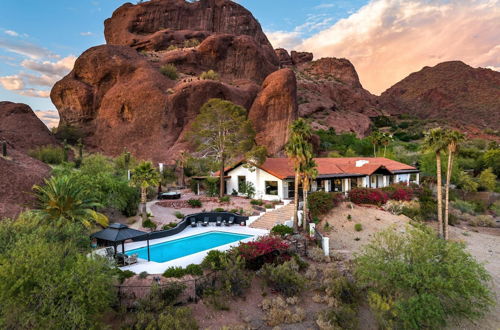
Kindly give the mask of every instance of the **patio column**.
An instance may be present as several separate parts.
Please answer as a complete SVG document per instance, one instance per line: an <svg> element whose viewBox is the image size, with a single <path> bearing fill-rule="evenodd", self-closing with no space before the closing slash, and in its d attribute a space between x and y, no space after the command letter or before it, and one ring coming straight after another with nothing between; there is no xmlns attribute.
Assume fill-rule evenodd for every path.
<svg viewBox="0 0 500 330"><path fill-rule="evenodd" d="M387 182L387 176L384 175L383 178L383 184L382 182L383 187L386 187L388 185Z"/></svg>
<svg viewBox="0 0 500 330"><path fill-rule="evenodd" d="M419 184L420 174L421 173L416 173L416 181L415 181L417 185Z"/></svg>

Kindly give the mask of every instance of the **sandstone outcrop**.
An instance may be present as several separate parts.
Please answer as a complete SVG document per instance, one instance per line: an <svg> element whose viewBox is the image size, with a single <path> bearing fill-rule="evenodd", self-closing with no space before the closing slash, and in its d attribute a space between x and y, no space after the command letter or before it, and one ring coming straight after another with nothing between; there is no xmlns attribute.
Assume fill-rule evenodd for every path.
<svg viewBox="0 0 500 330"><path fill-rule="evenodd" d="M135 5L127 3L116 10L111 17L105 21L105 37L108 44L131 46L139 50L157 50L165 49L171 45L181 46L184 40L195 39L202 40L209 35L216 34L245 35L252 37L260 46L274 65L278 65L278 61L273 49L266 36L263 32L260 25L250 12L240 5L232 1L226 0L205 0L193 2L187 2L183 0L154 0Z"/></svg>
<svg viewBox="0 0 500 330"><path fill-rule="evenodd" d="M33 185L42 183L44 178L50 174L51 168L45 164L28 156L26 153L30 150L40 146L49 145L56 145L57 141L47 128L28 106L24 104L8 102L0 102L0 141L6 141L8 146L7 151L8 153L6 159L0 155L0 220L4 217L9 217L14 218L25 208L31 205L33 201L32 188Z"/></svg>
<svg viewBox="0 0 500 330"><path fill-rule="evenodd" d="M299 65L305 63L311 62L313 59L313 53L307 52L303 52L291 51L291 58L294 65Z"/></svg>
<svg viewBox="0 0 500 330"><path fill-rule="evenodd" d="M9 102L0 102L0 141L6 141L10 149L13 148L22 152L26 152L37 147L51 144L55 145L58 142L48 129L43 123L35 114L29 106L25 104Z"/></svg>
<svg viewBox="0 0 500 330"><path fill-rule="evenodd" d="M425 67L419 71L410 75L384 92L380 97L380 104L392 114L409 114L417 116L423 119L433 119L465 129L470 125L482 129L488 128L496 130L500 130L500 72L482 68L473 68L460 61L443 62L433 67Z"/></svg>
<svg viewBox="0 0 500 330"><path fill-rule="evenodd" d="M297 88L295 75L291 69L287 68L275 72L267 77L263 84L262 89L255 100L249 112L249 117L253 122L257 132L256 140L258 144L267 146L268 150L271 154L275 154L280 151L287 140L289 132L289 127L298 116L298 112L296 100Z"/></svg>
<svg viewBox="0 0 500 330"><path fill-rule="evenodd" d="M323 58L312 62L307 62L296 67L298 87L299 116L312 118L314 128L323 129L334 128L337 133L352 132L360 136L364 136L369 133L371 121L370 117L380 116L381 111L377 103L377 98L363 88L353 65L347 59Z"/></svg>

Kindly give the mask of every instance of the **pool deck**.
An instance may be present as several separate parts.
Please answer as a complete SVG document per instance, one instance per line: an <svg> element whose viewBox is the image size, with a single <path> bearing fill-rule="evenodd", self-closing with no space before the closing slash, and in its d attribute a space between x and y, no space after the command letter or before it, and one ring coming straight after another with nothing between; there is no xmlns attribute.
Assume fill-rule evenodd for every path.
<svg viewBox="0 0 500 330"><path fill-rule="evenodd" d="M137 274L145 271L151 274L161 274L168 268L174 266L180 266L184 267L190 264L200 264L210 250L214 250L225 251L239 244L239 242L248 242L256 239L257 237L269 234L268 230L259 229L233 225L233 226L218 227L212 224L207 227L188 227L183 231L177 235L153 240L150 240L150 245L152 245L187 237L200 234L214 231L248 235L253 235L253 237L248 238L210 249L162 263L159 263L142 259L138 259L138 263L129 266L121 267L119 269L132 271ZM125 251L139 248L147 246L147 241L143 241L139 242L125 243Z"/></svg>

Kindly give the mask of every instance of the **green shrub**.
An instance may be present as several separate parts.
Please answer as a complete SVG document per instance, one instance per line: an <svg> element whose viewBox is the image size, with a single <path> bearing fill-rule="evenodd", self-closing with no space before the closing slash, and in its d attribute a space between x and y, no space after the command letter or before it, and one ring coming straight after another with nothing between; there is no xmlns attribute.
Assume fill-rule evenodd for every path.
<svg viewBox="0 0 500 330"><path fill-rule="evenodd" d="M379 319L379 325L394 328L408 329L439 328L446 326L448 320L457 317L476 319L482 316L492 304L492 296L488 286L490 276L481 264L476 261L465 249L463 244L439 239L432 230L420 226L416 228L408 227L405 233L390 229L377 233L374 238L355 259L355 275L359 285L368 289L370 305Z"/></svg>
<svg viewBox="0 0 500 330"><path fill-rule="evenodd" d="M150 219L149 217L142 222L142 227L144 228L148 228L154 231L155 230L157 229L158 224Z"/></svg>
<svg viewBox="0 0 500 330"><path fill-rule="evenodd" d="M259 274L263 277L267 284L274 288L277 291L288 297L292 297L297 295L305 289L306 282L306 278L298 272L299 267L293 259L280 265L269 264L265 264L259 272Z"/></svg>
<svg viewBox="0 0 500 330"><path fill-rule="evenodd" d="M196 47L200 44L200 42L199 40L195 38L190 38L192 39L185 40L183 44L185 48Z"/></svg>
<svg viewBox="0 0 500 330"><path fill-rule="evenodd" d="M452 207L461 211L461 212L470 214L474 215L475 213L475 205L472 203L465 201L461 200L457 200L451 203Z"/></svg>
<svg viewBox="0 0 500 330"><path fill-rule="evenodd" d="M277 235L284 237L284 236L293 234L293 228L290 227L282 224L277 224L271 229L271 233Z"/></svg>
<svg viewBox="0 0 500 330"><path fill-rule="evenodd" d="M58 147L49 145L45 146L42 146L35 149L28 151L28 155L41 161L48 164L57 165L63 163L64 159L64 150L62 147Z"/></svg>
<svg viewBox="0 0 500 330"><path fill-rule="evenodd" d="M226 195L228 196L224 196L219 198L219 202L224 203L226 203L230 201L230 196Z"/></svg>
<svg viewBox="0 0 500 330"><path fill-rule="evenodd" d="M192 315L191 309L188 307L177 307L169 306L158 310L150 311L144 311L140 310L137 314L137 321L135 324L134 329L170 329L174 330L193 329L199 329L199 328L195 319Z"/></svg>
<svg viewBox="0 0 500 330"><path fill-rule="evenodd" d="M243 296L245 290L249 288L251 282L251 278L250 274L246 271L245 266L245 262L243 258L234 254L227 254L227 257L221 259L221 269L224 270L220 272L218 280L222 290L229 294L233 296Z"/></svg>
<svg viewBox="0 0 500 330"><path fill-rule="evenodd" d="M162 229L164 230L168 230L176 227L177 225L178 224L174 222L170 222L170 223L163 225Z"/></svg>
<svg viewBox="0 0 500 330"><path fill-rule="evenodd" d="M201 200L197 199L189 199L188 202L189 205L194 208L198 208L202 207L202 203Z"/></svg>
<svg viewBox="0 0 500 330"><path fill-rule="evenodd" d="M490 215L477 215L479 216L472 217L468 222L469 225L474 227L478 226L483 227L493 227L495 226L495 222L494 218Z"/></svg>
<svg viewBox="0 0 500 330"><path fill-rule="evenodd" d="M420 207L412 207L404 206L401 210L401 214L402 214L413 220L418 221L419 221L423 220L421 216L421 214Z"/></svg>
<svg viewBox="0 0 500 330"><path fill-rule="evenodd" d="M249 202L253 205L261 206L265 203L261 200L257 200L253 199Z"/></svg>
<svg viewBox="0 0 500 330"><path fill-rule="evenodd" d="M359 232L363 230L362 225L358 223L354 226L355 231Z"/></svg>
<svg viewBox="0 0 500 330"><path fill-rule="evenodd" d="M335 207L334 203L334 199L333 199L331 194L323 191L317 191L309 194L308 197L308 207L310 211L312 217L317 217L326 214Z"/></svg>
<svg viewBox="0 0 500 330"><path fill-rule="evenodd" d="M68 141L66 142L73 145L77 143L78 143L78 141L84 137L84 135L79 128L74 127L69 125L62 125L57 128L55 135L58 140L63 141Z"/></svg>
<svg viewBox="0 0 500 330"><path fill-rule="evenodd" d="M171 64L166 64L160 67L160 72L165 76L172 80L177 80L178 78L178 74L175 65Z"/></svg>
<svg viewBox="0 0 500 330"><path fill-rule="evenodd" d="M267 209L273 209L274 207L274 205L270 203L266 203L265 205L264 203L264 207Z"/></svg>
<svg viewBox="0 0 500 330"><path fill-rule="evenodd" d="M143 279L148 278L146 277L150 274L146 271L144 271L139 274L139 278Z"/></svg>
<svg viewBox="0 0 500 330"><path fill-rule="evenodd" d="M215 270L222 270L223 260L227 258L227 254L226 252L222 252L218 250L210 250L206 256L203 260L201 264L202 268L206 269Z"/></svg>
<svg viewBox="0 0 500 330"><path fill-rule="evenodd" d="M490 207L490 209L494 212L496 216L500 216L500 201L497 201L493 203Z"/></svg>
<svg viewBox="0 0 500 330"><path fill-rule="evenodd" d="M226 209L222 208L218 207L220 208L216 208L212 211L215 212L225 212L225 210Z"/></svg>
<svg viewBox="0 0 500 330"><path fill-rule="evenodd" d="M169 45L169 47L165 50L170 51L176 50L179 48L175 45Z"/></svg>
<svg viewBox="0 0 500 330"><path fill-rule="evenodd" d="M199 276L203 275L203 270L201 266L196 264L191 264L187 266L186 266L185 270L186 274L194 275Z"/></svg>
<svg viewBox="0 0 500 330"><path fill-rule="evenodd" d="M129 270L122 270L118 268L115 268L116 273L118 280L120 284L124 282L127 279L135 275L135 273Z"/></svg>
<svg viewBox="0 0 500 330"><path fill-rule="evenodd" d="M480 174L478 178L479 186L482 190L493 191L495 190L497 177L496 176L493 172L493 168L488 168L483 171Z"/></svg>
<svg viewBox="0 0 500 330"><path fill-rule="evenodd" d="M218 73L213 70L209 70L209 71L204 72L200 75L200 79L205 80L219 80L219 76Z"/></svg>
<svg viewBox="0 0 500 330"><path fill-rule="evenodd" d="M172 277L177 278L181 278L187 274L185 269L182 267L176 267L172 266L172 267L167 268L163 274L164 277L168 278Z"/></svg>
<svg viewBox="0 0 500 330"><path fill-rule="evenodd" d="M186 216L184 214L178 211L177 210L174 214L177 219L182 219Z"/></svg>
<svg viewBox="0 0 500 330"><path fill-rule="evenodd" d="M255 194L255 187L253 183L248 181L242 183L242 186L239 192L247 196L247 198L253 198Z"/></svg>

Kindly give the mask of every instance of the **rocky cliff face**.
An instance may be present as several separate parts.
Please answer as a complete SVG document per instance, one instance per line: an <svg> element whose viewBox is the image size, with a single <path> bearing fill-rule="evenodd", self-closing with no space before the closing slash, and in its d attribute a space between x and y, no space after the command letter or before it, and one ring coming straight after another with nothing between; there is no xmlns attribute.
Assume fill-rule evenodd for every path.
<svg viewBox="0 0 500 330"><path fill-rule="evenodd" d="M47 128L38 118L28 105L9 102L0 102L0 141L6 141L8 146L8 156L5 158L0 155L0 200L0 220L4 217L16 217L22 210L33 202L33 196L31 195L32 185L42 183L43 179L49 175L51 170L49 166L39 161L28 156L26 152L39 146L54 144L58 143Z"/></svg>
<svg viewBox="0 0 500 330"><path fill-rule="evenodd" d="M489 69L473 68L459 61L441 63L433 67L426 67L419 71L410 75L384 92L380 97L380 104L392 114L412 114L424 119L433 119L467 130L471 125L481 129L489 128L496 130L500 129L500 73Z"/></svg>
<svg viewBox="0 0 500 330"><path fill-rule="evenodd" d="M81 128L86 134L85 143L92 148L113 155L121 153L125 148L134 152L137 157L159 161L167 161L187 147L183 137L203 104L211 98L227 99L250 110L260 136L280 135L279 139L273 141L260 139L273 152L282 148L285 142L284 133L273 133L273 127L262 128L256 121L262 117L281 118L279 125L285 127L297 114L295 80L288 74L282 89L266 92L269 81L276 81L270 75L279 69L279 60L257 21L246 9L229 0L206 0L190 3L180 0L155 0L135 5L125 4L114 12L112 17L105 22L105 34L108 44L89 49L79 57L72 72L55 85L51 93L51 99L61 114L61 125L67 124ZM164 65L174 65L178 73L178 79L172 79L160 73ZM213 69L219 76L219 80L200 80L200 73ZM263 98L275 103L264 104ZM284 101L280 107L276 100Z"/></svg>

